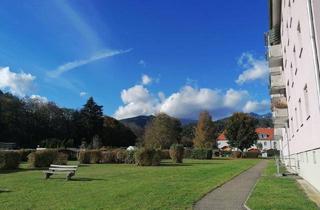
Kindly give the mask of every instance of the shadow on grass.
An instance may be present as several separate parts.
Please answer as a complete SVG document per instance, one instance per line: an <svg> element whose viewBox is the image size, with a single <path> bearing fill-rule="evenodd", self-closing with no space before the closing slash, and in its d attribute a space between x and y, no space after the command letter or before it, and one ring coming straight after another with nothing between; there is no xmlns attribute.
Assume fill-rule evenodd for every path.
<svg viewBox="0 0 320 210"><path fill-rule="evenodd" d="M20 172L33 171L47 170L49 168L18 168L20 169L8 170L0 170L0 174L7 174Z"/></svg>
<svg viewBox="0 0 320 210"><path fill-rule="evenodd" d="M1 189L0 187L0 193L7 193L12 192L10 190L6 189Z"/></svg>

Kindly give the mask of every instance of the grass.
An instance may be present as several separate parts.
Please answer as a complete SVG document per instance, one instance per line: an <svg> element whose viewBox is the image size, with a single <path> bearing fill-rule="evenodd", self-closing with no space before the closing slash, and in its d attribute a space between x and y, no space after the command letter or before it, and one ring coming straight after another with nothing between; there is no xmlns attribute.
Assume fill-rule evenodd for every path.
<svg viewBox="0 0 320 210"><path fill-rule="evenodd" d="M310 200L307 197L298 184L293 178L285 177L278 177L274 176L276 173L275 161L269 161L268 166L265 170L262 176L258 182L252 194L247 203L248 206L253 210L314 210L318 209L316 205Z"/></svg>
<svg viewBox="0 0 320 210"><path fill-rule="evenodd" d="M65 181L63 176L54 176L48 180L44 180L41 170L33 170L23 169L17 172L7 173L0 174L0 188L5 189L10 191L0 191L0 209L101 209L186 209L191 208L193 203L195 202L212 189L230 179L236 175L256 164L260 160L241 159L243 160L185 160L184 164L178 165L172 164L170 160L162 162L162 166L156 167L138 167L133 165L119 164L102 164L84 165L79 168L78 172L72 181Z"/></svg>

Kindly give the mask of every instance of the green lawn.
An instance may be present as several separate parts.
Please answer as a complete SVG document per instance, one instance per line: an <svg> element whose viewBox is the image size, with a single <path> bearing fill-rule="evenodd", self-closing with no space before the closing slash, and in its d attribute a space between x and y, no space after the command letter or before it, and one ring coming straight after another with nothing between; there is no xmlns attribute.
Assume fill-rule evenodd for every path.
<svg viewBox="0 0 320 210"><path fill-rule="evenodd" d="M65 181L63 176L54 176L48 180L44 180L41 170L29 170L25 169L18 172L6 173L0 174L0 189L7 189L11 191L7 192L0 192L0 209L78 209L182 209L191 208L193 203L199 199L207 192L257 163L258 160L241 159L243 160L186 160L184 164L180 165L173 164L169 161L162 162L162 166L156 167L138 167L133 165L119 164L104 164L84 165L79 168L78 172L72 181Z"/></svg>
<svg viewBox="0 0 320 210"><path fill-rule="evenodd" d="M305 194L294 179L290 178L282 177L275 177L274 175L276 172L275 161L270 161L268 166L265 170L263 175L258 182L247 204L252 210L314 210L318 209L314 203L307 198Z"/></svg>

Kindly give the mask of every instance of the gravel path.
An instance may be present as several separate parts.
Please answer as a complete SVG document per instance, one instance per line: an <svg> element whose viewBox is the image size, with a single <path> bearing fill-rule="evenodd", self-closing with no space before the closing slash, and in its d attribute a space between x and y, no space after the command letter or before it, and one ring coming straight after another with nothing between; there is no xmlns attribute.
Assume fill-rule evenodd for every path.
<svg viewBox="0 0 320 210"><path fill-rule="evenodd" d="M266 168L267 164L267 160L261 160L258 164L229 181L220 187L216 189L209 193L199 201L198 201L194 207L195 210L242 210L247 209L243 206L252 189L257 181L261 175L262 171Z"/></svg>

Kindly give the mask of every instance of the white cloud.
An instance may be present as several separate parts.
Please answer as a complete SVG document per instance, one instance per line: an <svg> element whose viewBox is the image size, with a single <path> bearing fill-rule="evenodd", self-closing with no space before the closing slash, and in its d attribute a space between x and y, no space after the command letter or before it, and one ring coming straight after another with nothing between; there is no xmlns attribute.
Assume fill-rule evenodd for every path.
<svg viewBox="0 0 320 210"><path fill-rule="evenodd" d="M143 76L142 74L141 82L143 85L147 85L151 83L152 83L153 79L149 76L145 74Z"/></svg>
<svg viewBox="0 0 320 210"><path fill-rule="evenodd" d="M114 116L118 119L120 119L132 117L139 115L149 115L157 112L158 107L159 103L157 99L150 94L148 90L141 85L136 85L128 89L121 92L121 98L124 104L124 105L119 107L115 113Z"/></svg>
<svg viewBox="0 0 320 210"><path fill-rule="evenodd" d="M87 95L88 93L83 91L82 92L81 91L79 95L81 96L79 97L83 97Z"/></svg>
<svg viewBox="0 0 320 210"><path fill-rule="evenodd" d="M59 66L59 67L52 71L48 72L47 73L48 76L54 78L58 77L62 74L69 71L81 66L91 63L95 61L114 56L127 53L131 51L133 49L129 49L125 50L106 50L102 52L96 54L90 57L85 59L72 61Z"/></svg>
<svg viewBox="0 0 320 210"><path fill-rule="evenodd" d="M248 101L250 97L248 91L230 89L225 92L220 90L205 88L195 88L187 85L183 87L177 92L174 93L167 97L161 91L156 95L151 94L148 89L140 85L136 85L121 92L121 98L124 104L118 108L114 115L115 118L120 119L132 117L139 115L149 115L164 112L172 116L180 118L192 118L194 119L198 117L199 112L206 110L210 112L215 119L225 117L236 111L242 111L246 105L247 106L246 111L249 108ZM255 111L259 111L257 108Z"/></svg>
<svg viewBox="0 0 320 210"><path fill-rule="evenodd" d="M236 107L243 106L244 101L246 101L249 97L249 93L246 91L237 91L233 89L229 89L226 93L224 97L224 105L227 107Z"/></svg>
<svg viewBox="0 0 320 210"><path fill-rule="evenodd" d="M146 67L146 62L143 60L141 60L137 63L140 65L144 67Z"/></svg>
<svg viewBox="0 0 320 210"><path fill-rule="evenodd" d="M48 103L48 99L45 97L38 95L31 95L30 98L31 99L34 101L36 101L42 103Z"/></svg>
<svg viewBox="0 0 320 210"><path fill-rule="evenodd" d="M33 81L34 81L36 77L30 74L29 74L23 72L17 73L10 71L10 67L0 67L0 89L7 90L11 92L13 94L19 96L24 96L28 93L30 92L33 87Z"/></svg>
<svg viewBox="0 0 320 210"><path fill-rule="evenodd" d="M252 54L248 53L243 53L239 60L238 61L238 65L245 69L242 74L241 73L236 81L237 84L241 85L247 82L257 80L261 80L266 81L268 77L268 67L267 62L263 59L256 59Z"/></svg>
<svg viewBox="0 0 320 210"><path fill-rule="evenodd" d="M261 102L255 101L247 101L243 109L243 112L250 113L250 112L261 113L269 112L270 110L270 102L266 100L262 100Z"/></svg>

